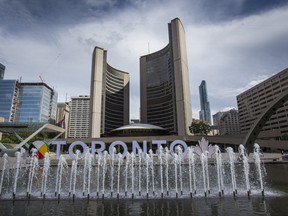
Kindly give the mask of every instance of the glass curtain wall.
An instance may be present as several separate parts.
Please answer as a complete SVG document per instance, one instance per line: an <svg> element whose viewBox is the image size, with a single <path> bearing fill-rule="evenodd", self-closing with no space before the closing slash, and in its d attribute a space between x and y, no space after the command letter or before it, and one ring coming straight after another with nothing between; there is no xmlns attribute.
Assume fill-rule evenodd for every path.
<svg viewBox="0 0 288 216"><path fill-rule="evenodd" d="M17 116L17 122L46 122L55 123L56 116L57 98L57 93L48 88L44 85L21 85L19 92L19 104Z"/></svg>
<svg viewBox="0 0 288 216"><path fill-rule="evenodd" d="M2 117L4 118L4 122L10 122L14 120L15 110L15 99L17 96L17 81L15 80L0 80L0 117Z"/></svg>

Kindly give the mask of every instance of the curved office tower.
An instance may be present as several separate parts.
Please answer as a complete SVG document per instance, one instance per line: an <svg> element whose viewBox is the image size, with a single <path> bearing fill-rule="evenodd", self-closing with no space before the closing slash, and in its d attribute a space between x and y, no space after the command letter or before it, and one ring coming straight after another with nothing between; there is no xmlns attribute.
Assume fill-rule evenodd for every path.
<svg viewBox="0 0 288 216"><path fill-rule="evenodd" d="M107 51L99 47L95 47L93 52L92 67L91 77L90 98L90 113L89 136L91 138L96 138L102 136L108 135L110 131L119 127L125 125L129 123L129 75L127 72L121 71L110 66L107 62Z"/></svg>
<svg viewBox="0 0 288 216"><path fill-rule="evenodd" d="M184 28L180 20L177 18L168 23L169 33L169 44L162 49L154 53L143 56L140 59L140 90L141 122L157 125L169 130L171 134L184 135L190 134L189 129L192 119L192 115L190 99L190 94L189 79L187 59L185 33Z"/></svg>

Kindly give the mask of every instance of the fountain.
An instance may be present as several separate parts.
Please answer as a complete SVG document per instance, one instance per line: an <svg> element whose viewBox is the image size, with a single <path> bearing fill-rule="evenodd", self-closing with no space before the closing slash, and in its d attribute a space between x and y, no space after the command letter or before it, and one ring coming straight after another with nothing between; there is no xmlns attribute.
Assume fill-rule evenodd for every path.
<svg viewBox="0 0 288 216"><path fill-rule="evenodd" d="M208 145L208 141L201 139L198 145L189 147L186 152L180 145L174 147L176 151L171 151L167 147L163 148L159 146L157 153L151 150L145 153L139 150L137 156L133 153L128 153L124 156L114 148L94 156L88 149L82 159L78 149L73 160L66 161L64 155L60 155L57 165L52 165L52 159L47 152L40 164L37 157L36 150L32 149L31 156L24 161L23 153L17 152L11 160L5 153L1 159L0 186L1 199L22 199L26 189L26 195L28 199L37 199L40 190L42 199L53 199L53 189L56 199L73 197L73 201L77 198L97 199L100 192L102 199L112 198L115 192L118 199L128 197L133 199L164 198L174 197L179 198L202 196L225 196L237 196L244 193L251 197L251 186L255 187L252 193L257 194L256 187L261 189L260 194L264 197L264 176L265 170L261 161L261 151L259 145L255 145L253 156L254 165L249 160L243 145L239 145L238 154L229 146L223 154L218 146ZM256 173L251 172L250 166L255 167ZM239 172L244 173L242 179L237 176ZM67 186L63 182L68 182ZM134 194L137 189L138 193Z"/></svg>
<svg viewBox="0 0 288 216"><path fill-rule="evenodd" d="M233 193L234 197L237 193L236 179L235 174L235 167L234 163L235 159L235 153L234 153L232 148L230 147L229 146L226 150L228 154L229 162L230 167L231 179L233 191Z"/></svg>
<svg viewBox="0 0 288 216"><path fill-rule="evenodd" d="M13 189L13 199L15 199L17 186L18 179L19 173L19 171L21 167L21 163L23 155L21 152L17 152L15 153L16 159L16 167L14 168L15 172L15 176L13 180L14 180ZM4 156L4 160L5 162L5 158ZM3 171L1 172L4 172L4 168Z"/></svg>
<svg viewBox="0 0 288 216"><path fill-rule="evenodd" d="M163 150L162 145L159 150L158 158L159 162L160 170L160 185L161 189L160 187L161 193L161 197L163 197L163 161L162 157L163 153L162 155Z"/></svg>
<svg viewBox="0 0 288 216"><path fill-rule="evenodd" d="M35 170L39 167L38 160L37 155L36 157L37 149L33 148L32 151L30 163L29 170L28 181L27 186L28 184L27 189L27 196L29 200L30 198L32 190L33 180L33 179L35 175Z"/></svg>
<svg viewBox="0 0 288 216"><path fill-rule="evenodd" d="M104 155L102 159L102 165L101 163L102 167L102 198L104 198L105 194L105 183L106 177L105 179L107 168L107 162L108 152L106 151L104 151Z"/></svg>
<svg viewBox="0 0 288 216"><path fill-rule="evenodd" d="M141 196L141 194L142 186L141 188L142 182L142 151L140 151L138 157L138 184L139 192L139 196Z"/></svg>
<svg viewBox="0 0 288 216"><path fill-rule="evenodd" d="M217 172L218 188L219 192L219 196L223 195L224 194L223 181L223 168L222 155L220 150L218 146L216 144L215 149L216 160Z"/></svg>
<svg viewBox="0 0 288 216"><path fill-rule="evenodd" d="M193 182L194 194L196 194L196 182L195 167L194 150L191 146L188 150L189 164L189 178L190 194L191 198L193 193L192 190L193 190L192 187L192 180L193 178Z"/></svg>
<svg viewBox="0 0 288 216"><path fill-rule="evenodd" d="M150 158L149 154L146 153L145 155L146 163L146 195L148 199L149 196L149 168Z"/></svg>
<svg viewBox="0 0 288 216"><path fill-rule="evenodd" d="M258 180L259 180L262 194L264 197L264 193L263 178L262 169L260 157L261 153L260 151L260 147L257 143L256 145L255 143L253 156L255 163L258 175Z"/></svg>
<svg viewBox="0 0 288 216"><path fill-rule="evenodd" d="M131 157L132 156L128 153L126 157L125 170L125 196L127 196L128 190L128 167L130 163Z"/></svg>
<svg viewBox="0 0 288 216"><path fill-rule="evenodd" d="M66 160L63 155L61 155L58 162L58 166L56 176L56 183L55 192L55 196L58 196L58 201L60 198L62 182L62 178L63 170L65 168L67 168L67 164ZM76 171L75 172L76 174ZM74 193L73 194L74 196Z"/></svg>
<svg viewBox="0 0 288 216"><path fill-rule="evenodd" d="M88 200L90 198L91 186L91 175L93 167L92 165L94 158L92 154L88 151L86 152L87 156L85 158L85 162L88 167L87 182L87 196ZM83 197L85 193L85 185L83 181ZM87 174L85 173L84 173L85 175Z"/></svg>
<svg viewBox="0 0 288 216"><path fill-rule="evenodd" d="M98 155L97 170L97 184L96 182L97 186L97 198L99 196L100 182L100 167L102 159L101 155Z"/></svg>
<svg viewBox="0 0 288 216"><path fill-rule="evenodd" d="M175 188L176 198L178 198L178 176L177 172L178 173L177 169L178 157L177 153L174 153L173 156L174 156L173 158L174 170L174 174Z"/></svg>
<svg viewBox="0 0 288 216"><path fill-rule="evenodd" d="M110 171L111 179L110 183L111 187L110 186L111 192L111 197L113 197L113 193L114 189L113 190L114 186L114 168L115 158L116 148L114 147L111 155L110 156L111 166L110 164L111 168Z"/></svg>
<svg viewBox="0 0 288 216"><path fill-rule="evenodd" d="M169 151L167 147L165 149L165 158L166 172L165 170L166 178L166 185L167 197L169 194Z"/></svg>
<svg viewBox="0 0 288 216"><path fill-rule="evenodd" d="M72 189L73 196L73 200L74 202L76 191L76 183L77 179L76 176L77 178L78 163L80 152L79 150L76 150L76 156L75 160L73 160L71 168L70 179L70 185L69 196L71 193L71 187ZM56 193L55 191L55 195L56 197ZM58 164L59 166L59 163ZM56 184L57 186L57 183Z"/></svg>
<svg viewBox="0 0 288 216"><path fill-rule="evenodd" d="M153 152L151 148L149 151L150 159L152 160L150 161L151 167L151 171L152 183L153 197L155 194L155 185L154 170L154 165L153 156Z"/></svg>
<svg viewBox="0 0 288 216"><path fill-rule="evenodd" d="M7 169L6 169L8 161L8 155L5 153L3 156L3 164L1 177L0 188L0 196L2 192L2 190L3 182L5 173Z"/></svg>
<svg viewBox="0 0 288 216"><path fill-rule="evenodd" d="M119 200L120 192L120 177L121 173L120 173L122 161L122 154L120 153L118 153L118 161L117 176L117 197Z"/></svg>
<svg viewBox="0 0 288 216"><path fill-rule="evenodd" d="M246 187L247 193L247 194L249 197L251 192L250 185L249 175L250 169L248 159L245 149L243 145L240 145L239 148L239 159L243 161L244 170L245 180Z"/></svg>
<svg viewBox="0 0 288 216"><path fill-rule="evenodd" d="M44 156L44 162L42 175L42 179L41 194L42 197L42 194L45 200L46 192L47 184L48 176L50 165L50 157L48 152L46 152Z"/></svg>

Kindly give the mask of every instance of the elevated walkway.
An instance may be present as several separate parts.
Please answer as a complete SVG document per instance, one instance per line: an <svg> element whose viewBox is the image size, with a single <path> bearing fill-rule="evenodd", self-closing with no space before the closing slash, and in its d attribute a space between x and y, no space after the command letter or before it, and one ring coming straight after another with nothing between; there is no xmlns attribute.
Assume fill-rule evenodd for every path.
<svg viewBox="0 0 288 216"><path fill-rule="evenodd" d="M27 149L29 146L28 142L34 137L41 132L54 132L58 133L56 136L49 140L48 140L46 144L49 145L54 140L55 140L61 136L65 131L65 129L52 124L46 123L13 123L1 122L0 125L0 132L5 133L15 133L18 138L20 141L20 143L16 144L13 148L9 148L5 147L1 142L0 145L0 152L6 153L10 154L20 150L25 145ZM32 134L26 138L25 139L21 138L18 134L20 132L32 132Z"/></svg>

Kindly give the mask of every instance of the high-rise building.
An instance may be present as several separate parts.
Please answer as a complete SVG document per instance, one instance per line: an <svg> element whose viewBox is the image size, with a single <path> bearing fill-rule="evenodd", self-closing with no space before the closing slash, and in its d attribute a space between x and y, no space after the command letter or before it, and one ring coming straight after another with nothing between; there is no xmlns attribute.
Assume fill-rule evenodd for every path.
<svg viewBox="0 0 288 216"><path fill-rule="evenodd" d="M217 113L213 115L213 121L214 125L218 130L219 128L219 135L235 134L239 134L240 133L240 129L239 120L238 110L232 109L228 111L218 112Z"/></svg>
<svg viewBox="0 0 288 216"><path fill-rule="evenodd" d="M36 83L19 83L19 92L18 99L19 103L18 104L16 114L16 122L48 122L54 124L56 123L56 115L57 103L58 93L53 89L46 84L47 83L39 82L40 83L34 82Z"/></svg>
<svg viewBox="0 0 288 216"><path fill-rule="evenodd" d="M60 102L62 103L57 103L56 121L57 126L61 127L67 130L65 132L64 134L64 138L67 138L68 136L69 119L70 111L70 107L68 102Z"/></svg>
<svg viewBox="0 0 288 216"><path fill-rule="evenodd" d="M130 79L128 73L117 69L110 66L107 62L107 51L96 46L93 52L92 63L90 98L90 110L89 137L96 138L101 136L105 136L109 134L111 130L115 129L124 125L129 124L129 83Z"/></svg>
<svg viewBox="0 0 288 216"><path fill-rule="evenodd" d="M210 125L211 123L211 119L210 104L208 100L207 89L206 81L204 80L203 79L199 87L200 103L201 111L200 109L199 116L200 120L207 121Z"/></svg>
<svg viewBox="0 0 288 216"><path fill-rule="evenodd" d="M278 97L285 92L288 92L288 67L282 71L274 75L260 83L249 89L237 96L237 102L239 113L239 120L241 133L247 133L253 125L257 119L266 108ZM288 133L288 126L287 122L288 116L288 101L284 105L277 110L275 112L266 123L262 130L262 137L266 136L269 137L278 137Z"/></svg>
<svg viewBox="0 0 288 216"><path fill-rule="evenodd" d="M5 67L4 65L0 63L0 80L3 80L4 79Z"/></svg>
<svg viewBox="0 0 288 216"><path fill-rule="evenodd" d="M163 127L171 133L171 134L184 135L190 134L189 127L192 121L192 115L190 99L189 77L187 57L185 33L183 25L179 19L175 18L168 25L169 44L157 52L140 57L140 119L141 123L147 123Z"/></svg>
<svg viewBox="0 0 288 216"><path fill-rule="evenodd" d="M222 116L224 112L222 111L220 111L218 112L212 116L213 118L213 126L217 126L216 127L220 125L220 121Z"/></svg>
<svg viewBox="0 0 288 216"><path fill-rule="evenodd" d="M70 110L69 120L68 135L69 138L86 138L88 137L89 123L89 113L90 101L90 97L85 95L84 96L80 95L80 96L71 97Z"/></svg>
<svg viewBox="0 0 288 216"><path fill-rule="evenodd" d="M13 122L15 121L17 106L18 102L19 86L18 82L15 80L0 80L0 117L2 117L4 118L4 122Z"/></svg>
<svg viewBox="0 0 288 216"><path fill-rule="evenodd" d="M57 92L50 87L44 83L20 83L15 80L0 80L0 116L3 117L5 122L44 122L55 123L56 117L57 96Z"/></svg>

